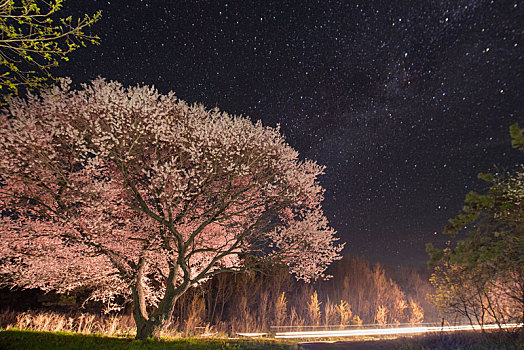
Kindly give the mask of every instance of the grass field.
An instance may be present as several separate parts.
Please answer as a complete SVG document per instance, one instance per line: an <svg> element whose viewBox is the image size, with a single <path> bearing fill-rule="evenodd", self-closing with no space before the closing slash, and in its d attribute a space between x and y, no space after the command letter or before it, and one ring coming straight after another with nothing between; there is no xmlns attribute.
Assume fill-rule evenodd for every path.
<svg viewBox="0 0 524 350"><path fill-rule="evenodd" d="M144 342L135 340L130 337L110 337L101 335L60 332L45 332L11 329L7 330L0 330L0 350L24 350L28 349L41 350L68 349L102 349L106 350L133 349L148 349L155 350L160 349L187 350L200 349L233 349L242 350L247 349L290 350L294 349L317 350L338 350L347 349L366 350L395 349L416 350L421 349L428 350L432 349L479 350L524 350L524 337L516 335L503 335L495 333L483 335L476 332L464 332L452 334L433 334L393 339L375 338L361 339L347 339L340 338L331 340L327 342L316 339L300 344L296 342L283 340L259 339L193 338L167 338L159 341L151 340Z"/></svg>
<svg viewBox="0 0 524 350"><path fill-rule="evenodd" d="M298 349L297 343L267 340L262 340L240 339L236 340L224 339L201 339L193 338L169 339L158 341L153 340L145 342L135 340L131 338L125 338L109 337L98 335L89 335L61 332L41 332L10 329L0 331L0 349L5 350L26 350L28 349L39 350L72 349L78 350L83 349L94 349L115 350L126 349L155 350L160 349L181 350L186 349L190 350L205 349L236 349L240 350L249 349L255 350L260 349L266 349L275 350L280 349L285 350Z"/></svg>

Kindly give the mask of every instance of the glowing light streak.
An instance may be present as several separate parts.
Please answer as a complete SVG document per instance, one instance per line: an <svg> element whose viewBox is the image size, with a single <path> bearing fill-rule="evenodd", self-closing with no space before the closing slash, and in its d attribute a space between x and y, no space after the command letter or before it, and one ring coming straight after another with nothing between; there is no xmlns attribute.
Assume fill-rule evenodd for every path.
<svg viewBox="0 0 524 350"><path fill-rule="evenodd" d="M237 335L247 337L259 337L267 335L269 333L237 333Z"/></svg>
<svg viewBox="0 0 524 350"><path fill-rule="evenodd" d="M436 326L430 327L405 327L399 328L377 329L342 330L336 331L315 331L293 332L279 332L275 334L275 338L309 338L332 337L368 336L373 335L390 335L411 334L424 333L447 332L471 330L478 330L483 329L487 330L492 329L498 329L499 325L492 324L482 326L478 325L472 325L448 326L440 327ZM522 323L518 324L504 324L500 326L502 328L512 328L523 327Z"/></svg>

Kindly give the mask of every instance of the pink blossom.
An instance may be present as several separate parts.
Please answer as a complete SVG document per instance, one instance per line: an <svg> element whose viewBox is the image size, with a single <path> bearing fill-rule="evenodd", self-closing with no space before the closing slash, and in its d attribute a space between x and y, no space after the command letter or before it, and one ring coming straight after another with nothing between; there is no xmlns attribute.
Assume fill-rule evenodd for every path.
<svg viewBox="0 0 524 350"><path fill-rule="evenodd" d="M28 288L63 291L83 286L93 289L92 297L110 303L118 295L130 296L137 286L144 288L146 302L155 306L162 301L169 286L181 292L221 271L242 269L245 254L264 259L279 259L287 263L297 277L307 280L321 276L329 263L338 258L343 245L337 245L334 230L329 227L320 207L324 193L317 179L325 169L311 160L300 161L297 152L286 143L278 128L267 127L240 116L233 116L179 100L171 93L162 96L152 87L124 87L118 83L98 79L76 91L70 89L68 80L63 80L61 86L37 96L12 100L8 109L0 112L0 175L4 183L0 190L0 205L4 213L0 225L0 273L11 283Z"/></svg>

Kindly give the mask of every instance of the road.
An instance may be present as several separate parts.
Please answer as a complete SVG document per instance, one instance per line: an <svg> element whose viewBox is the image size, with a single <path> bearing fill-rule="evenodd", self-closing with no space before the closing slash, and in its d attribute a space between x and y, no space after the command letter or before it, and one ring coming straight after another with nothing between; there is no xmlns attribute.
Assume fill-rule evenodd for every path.
<svg viewBox="0 0 524 350"><path fill-rule="evenodd" d="M339 350L343 349L358 350L394 349L402 346L411 348L418 340L411 340L407 337L415 335L433 334L432 340L438 342L442 340L442 335L449 339L451 333L456 332L465 332L473 330L479 330L480 326L464 325L460 326L434 327L408 327L380 329L346 330L340 331L296 332L282 332L276 334L276 338L295 338L306 337L310 338L315 337L347 337L349 338L359 336L383 336L396 337L392 339L381 339L360 341L320 341L316 342L314 341L301 343L300 347L305 350ZM501 327L504 328L510 328L523 327L523 324L508 324ZM497 325L484 325L484 329L489 330L495 330L500 327Z"/></svg>
<svg viewBox="0 0 524 350"><path fill-rule="evenodd" d="M326 342L319 342L301 343L300 348L307 350L340 350L344 349L355 350L368 350L391 349L395 349L399 345L398 341L394 340L371 340L367 341L348 341Z"/></svg>
<svg viewBox="0 0 524 350"><path fill-rule="evenodd" d="M300 343L300 347L305 350L339 350L344 349L359 350L395 349L402 346L410 348L416 340L411 340L410 337L421 335L430 335L430 341L441 341L445 338L450 338L454 341L450 334L454 332L465 332L471 334L471 330L479 330L482 328L477 325L458 325L460 326L426 327L408 327L386 328L371 328L329 331L278 332L274 334L274 338L288 339L337 338L347 338L348 340L332 341L309 341ZM238 333L238 335L246 337L257 337L266 336L270 333ZM500 326L502 328L512 328L523 327L522 323L518 324L505 324ZM500 325L493 324L482 326L486 330L498 330ZM376 340L351 340L363 337L369 338L378 337ZM390 339L384 339L385 336Z"/></svg>

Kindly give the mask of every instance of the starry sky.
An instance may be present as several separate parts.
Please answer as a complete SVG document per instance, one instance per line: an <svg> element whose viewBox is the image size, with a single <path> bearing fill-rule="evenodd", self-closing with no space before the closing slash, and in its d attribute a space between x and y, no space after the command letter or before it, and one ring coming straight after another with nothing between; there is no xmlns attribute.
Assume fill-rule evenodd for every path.
<svg viewBox="0 0 524 350"><path fill-rule="evenodd" d="M86 82L99 76L128 85L152 84L162 92L175 91L178 97L189 102L199 102L235 114L242 114L271 126L279 124L287 140L301 155L326 166L326 173L320 180L325 189L324 212L346 245L345 252L390 265L424 266L426 262L425 242L441 244L449 238L440 234L448 219L458 214L467 191L485 189L485 185L475 176L480 172L511 170L523 161L523 155L511 148L508 130L510 124L524 121L524 2L503 0L377 1L329 0L267 1L71 0L66 2L64 12L79 16L101 9L103 18L89 31L101 37L101 44L77 50L54 73L59 76L71 76L75 83Z"/></svg>

